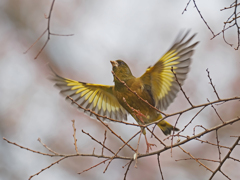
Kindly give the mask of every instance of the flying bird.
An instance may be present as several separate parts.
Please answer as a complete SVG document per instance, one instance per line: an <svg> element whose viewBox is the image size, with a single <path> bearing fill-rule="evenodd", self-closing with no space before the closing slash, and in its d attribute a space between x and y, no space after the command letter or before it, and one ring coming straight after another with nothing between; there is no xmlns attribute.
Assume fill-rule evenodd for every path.
<svg viewBox="0 0 240 180"><path fill-rule="evenodd" d="M153 106L162 111L166 110L171 103L172 103L180 89L170 68L172 68L180 84L182 85L186 78L189 71L189 67L191 63L191 58L194 52L194 48L199 42L190 43L196 34L193 35L187 38L189 31L183 34L178 35L172 46L170 48L154 65L149 67L143 75L139 77L135 77L132 73L127 63L122 60L111 61L114 81L114 85L113 86L98 84L93 84L69 79L60 76L54 72L55 76L51 79L55 81L55 85L60 89L60 93L67 97L68 96L72 98L78 104L86 109L89 109L100 115L109 117L110 118L122 121L123 120L127 120L127 115L130 114L135 119L138 124L143 125L162 119L162 115L133 93L134 91L143 99ZM165 135L169 135L173 131L178 131L179 129L173 126L165 120L161 120L157 125ZM149 144L146 139L147 145L147 152L152 144ZM142 131L146 138L146 132L142 127ZM132 92L125 86L128 86L133 92ZM91 116L96 116L92 113L90 113Z"/></svg>

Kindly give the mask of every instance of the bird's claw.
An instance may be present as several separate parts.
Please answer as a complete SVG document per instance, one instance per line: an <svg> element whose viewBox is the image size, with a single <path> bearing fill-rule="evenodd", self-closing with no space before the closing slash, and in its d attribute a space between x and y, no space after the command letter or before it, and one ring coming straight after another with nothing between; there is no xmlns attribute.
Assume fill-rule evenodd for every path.
<svg viewBox="0 0 240 180"><path fill-rule="evenodd" d="M146 142L147 148L146 153L149 153L149 149L152 150L151 146L152 147L153 146L157 147L156 144L153 144Z"/></svg>

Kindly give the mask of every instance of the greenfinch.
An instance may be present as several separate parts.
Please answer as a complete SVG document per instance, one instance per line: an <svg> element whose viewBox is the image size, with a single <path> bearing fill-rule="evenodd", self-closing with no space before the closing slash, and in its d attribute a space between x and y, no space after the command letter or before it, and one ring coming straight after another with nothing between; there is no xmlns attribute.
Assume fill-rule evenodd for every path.
<svg viewBox="0 0 240 180"><path fill-rule="evenodd" d="M114 73L114 84L113 86L98 84L94 84L77 81L61 77L55 73L54 81L56 86L61 89L60 93L67 97L68 96L72 98L77 103L86 109L89 109L100 115L109 117L110 118L122 121L123 120L127 120L127 115L130 114L135 119L138 124L147 124L161 119L162 115L139 98L125 86L127 86L133 91L134 91L143 99L153 106L162 111L167 109L171 102L172 103L180 89L171 70L172 68L177 78L178 82L182 85L189 71L189 67L191 62L191 58L194 52L194 49L198 42L189 45L196 34L192 35L191 37L187 38L189 31L187 33L178 35L174 43L170 48L153 66L149 67L143 75L139 77L135 77L132 73L128 65L122 60L110 61L112 65L112 70ZM165 135L169 135L173 131L178 131L179 129L173 126L165 120L161 120L157 125ZM141 115L135 111L136 109ZM145 134L145 130L143 130L143 134Z"/></svg>

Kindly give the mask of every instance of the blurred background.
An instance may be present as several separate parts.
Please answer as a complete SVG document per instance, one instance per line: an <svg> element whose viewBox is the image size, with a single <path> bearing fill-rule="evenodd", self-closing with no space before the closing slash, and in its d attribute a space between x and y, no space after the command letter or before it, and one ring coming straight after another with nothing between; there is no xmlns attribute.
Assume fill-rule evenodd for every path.
<svg viewBox="0 0 240 180"><path fill-rule="evenodd" d="M0 179L8 179L12 180L25 179L51 164L58 159L44 156L30 152L9 144L1 139L4 137L23 146L42 152L49 152L36 140L39 138L52 149L59 153L71 154L75 152L73 141L72 119L76 119L76 124L79 153L91 153L95 147L95 154L101 154L101 146L82 133L82 128L100 141L104 139L105 127L95 120L76 110L59 95L58 91L48 79L51 75L48 63L62 76L86 82L113 85L110 60L123 59L130 67L135 77L143 74L148 66L154 64L170 47L180 30L191 29L191 33L198 33L194 41L200 41L193 58L190 71L183 87L193 104L207 103L207 97L210 101L217 100L207 77L206 69L208 68L214 84L221 98L228 98L240 95L240 51L235 50L224 42L221 35L210 41L212 35L202 20L191 2L186 12L182 13L188 1L140 0L124 0L120 1L102 0L60 0L56 1L53 9L50 28L52 33L67 34L74 34L74 36L53 36L36 61L34 58L45 43L47 36L43 36L39 41L27 54L23 54L43 32L47 26L47 21L43 14L48 15L52 0L1 0L0 5L0 121ZM98 163L103 159L84 157L76 157L64 160L34 178L35 180L42 179L48 180L77 179L123 179L126 168L122 168L128 161L114 160L105 174L106 163L80 175L78 173ZM164 179L208 179L212 174L193 160L174 162L178 159L189 158L178 148L174 148L172 158L169 150L161 154L161 163ZM196 1L203 16L215 33L220 32L223 26L223 22L232 14L233 10L221 11L219 10L230 5L232 1L206 1ZM137 169L131 166L126 179L149 179L154 180L161 179L158 167L156 156L139 159ZM205 158L218 160L218 148L196 141L192 141L182 147L197 158ZM221 123L212 108L208 107L194 119L193 123L185 130L184 135L192 135L194 126L199 125L210 128ZM235 140L229 135L239 135L240 121L230 126L224 127L218 131L220 144L231 147ZM226 121L240 115L240 105L238 101L226 103L216 107L223 120ZM109 123L110 127L124 139L127 140L140 129L122 124ZM228 159L221 169L232 179L240 179L240 163ZM166 112L171 113L190 107L185 98L180 92ZM106 145L115 151L123 144L108 131ZM199 110L194 110L183 115L179 121L178 126L181 130ZM237 42L236 28L231 28L226 34L226 38L236 46ZM215 131L201 138L216 144ZM123 156L134 156L128 148L124 148L119 154ZM240 159L239 146L232 151L232 157ZM146 148L143 136L140 145L140 153L145 153ZM219 163L203 162L214 171ZM163 147L154 139L149 137L149 141L156 144L155 151ZM165 138L158 128L155 132L161 140ZM217 173L213 179L226 179L222 174ZM223 158L227 154L227 149L221 149ZM137 139L130 142L134 148L137 144ZM177 117L173 117L168 121L174 124ZM196 133L200 133L203 129L197 128ZM135 122L129 115L129 122Z"/></svg>

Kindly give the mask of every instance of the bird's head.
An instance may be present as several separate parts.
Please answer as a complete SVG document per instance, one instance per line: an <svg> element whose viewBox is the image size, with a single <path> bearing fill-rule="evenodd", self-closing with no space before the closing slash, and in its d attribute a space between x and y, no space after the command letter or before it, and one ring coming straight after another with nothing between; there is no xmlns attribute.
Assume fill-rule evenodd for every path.
<svg viewBox="0 0 240 180"><path fill-rule="evenodd" d="M133 76L130 69L126 63L124 61L120 60L115 60L117 61L110 61L112 65L112 69L116 76L121 80L125 81L133 77ZM116 82L116 77L114 77L114 81Z"/></svg>

